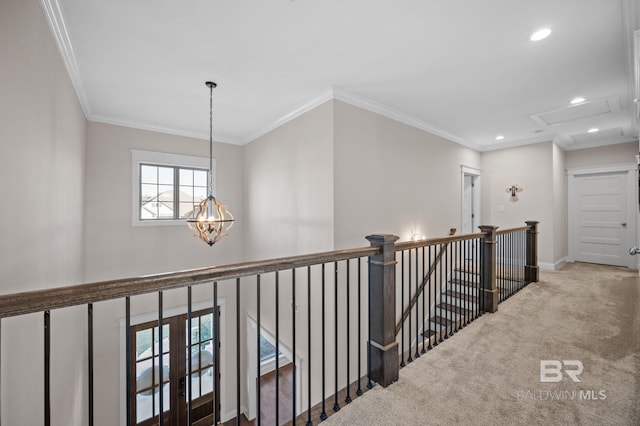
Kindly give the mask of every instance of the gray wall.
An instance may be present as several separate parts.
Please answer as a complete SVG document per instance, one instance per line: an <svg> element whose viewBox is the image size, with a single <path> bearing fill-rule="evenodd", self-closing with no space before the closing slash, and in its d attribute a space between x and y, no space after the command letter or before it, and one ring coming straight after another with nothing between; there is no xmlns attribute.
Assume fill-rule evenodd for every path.
<svg viewBox="0 0 640 426"><path fill-rule="evenodd" d="M554 246L556 226L555 222L554 191L554 150L552 141L482 153L482 219L484 223L498 226L502 229L523 226L525 220L539 220L539 261L549 268L557 260L567 255L555 252ZM506 188L514 184L518 185L524 189L518 195L519 201L510 201L510 194L506 192ZM557 231L566 234L566 229Z"/></svg>
<svg viewBox="0 0 640 426"><path fill-rule="evenodd" d="M88 129L85 218L87 218L86 231L86 273L88 282L235 263L243 260L243 238L245 226L243 200L243 173L242 146L214 143L214 156L217 160L216 186L218 199L227 204L237 220L229 236L211 247L195 237L185 224L175 225L132 227L132 163L131 149L209 157L209 145L207 141L100 123L89 122ZM122 300L95 304L95 334L101 337L95 341L96 362L101 368L96 370L95 381L101 385L96 387L96 425L117 425L121 407L122 369L120 355L124 349L120 331L120 322L124 316L124 304ZM230 350L235 347L235 328L231 319L235 314L235 292L230 285L220 284L219 298L225 298L225 339L223 348ZM132 298L132 316L157 311L157 296L151 295ZM183 289L166 292L163 296L163 308L184 307L187 302L187 291ZM194 287L193 302L208 301L211 306L212 290L210 283ZM234 358L230 355L225 358L226 367L222 371L230 371L235 367ZM235 394L235 382L230 380L226 392L230 395ZM224 412L232 410L233 402L230 397L223 407Z"/></svg>
<svg viewBox="0 0 640 426"><path fill-rule="evenodd" d="M84 282L83 221L86 122L72 85L38 1L4 0L0 4L0 56L3 62L0 71L0 175L5 203L0 210L0 220L3 225L0 241L0 293L11 293L79 283ZM2 320L2 424L11 425L41 424L43 416L42 365L43 320L41 314ZM83 345L86 324L74 320L78 310L66 309L52 312L52 363L56 366L51 377L53 390L52 412L56 419L53 424L85 424L84 356L82 350L68 350ZM22 382L29 386L15 386Z"/></svg>
<svg viewBox="0 0 640 426"><path fill-rule="evenodd" d="M611 165L616 164L633 163L636 161L635 157L638 153L638 142L629 142L626 143L583 149L567 151L565 154L565 168L568 169L582 167L590 167Z"/></svg>
<svg viewBox="0 0 640 426"><path fill-rule="evenodd" d="M335 222L334 239L336 248L359 247L369 245L364 236L375 233L388 233L398 235L402 241L408 240L414 232L431 237L447 235L451 227L461 229L461 165L480 168L480 154L473 150L426 132L340 101L335 101L334 181Z"/></svg>
<svg viewBox="0 0 640 426"><path fill-rule="evenodd" d="M228 206L237 220L228 236L219 243L211 247L194 237L185 224L177 225L132 227L131 193L132 189L131 149L190 155L208 158L210 152L208 141L100 123L89 122L88 131L85 216L87 220L86 229L86 267L87 279L91 281L127 277L238 262L243 259L243 237L246 224L243 215L243 163L241 146L214 143L214 155L217 159L216 185L218 198Z"/></svg>
<svg viewBox="0 0 640 426"><path fill-rule="evenodd" d="M245 243L247 258L253 260L329 250L333 249L333 124L332 120L333 102L329 101L251 142L244 146L245 196L247 229Z"/></svg>

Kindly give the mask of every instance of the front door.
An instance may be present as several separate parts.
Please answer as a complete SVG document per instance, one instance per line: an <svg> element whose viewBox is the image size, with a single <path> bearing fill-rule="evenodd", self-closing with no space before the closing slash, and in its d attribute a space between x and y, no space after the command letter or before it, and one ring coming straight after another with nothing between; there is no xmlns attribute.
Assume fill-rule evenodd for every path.
<svg viewBox="0 0 640 426"><path fill-rule="evenodd" d="M162 346L157 321L134 325L131 329L131 359L135 361L130 366L132 384L131 407L132 417L130 424L144 426L159 425L160 396L162 392L163 410L163 423L169 425L188 425L188 405L189 361L191 361L191 423L196 425L213 423L215 391L218 387L217 368L214 364L215 354L214 341L218 339L219 333L214 333L215 325L219 326L219 321L214 321L213 308L192 313L191 330L189 331L187 314L163 318ZM161 375L163 386L160 392ZM160 356L160 345L162 349L162 356Z"/></svg>
<svg viewBox="0 0 640 426"><path fill-rule="evenodd" d="M574 259L578 261L619 266L633 267L634 260L628 253L629 248L634 245L635 237L635 215L633 189L633 172L629 170L623 170L598 173L574 173L570 175L569 189L570 193L569 219L572 250Z"/></svg>

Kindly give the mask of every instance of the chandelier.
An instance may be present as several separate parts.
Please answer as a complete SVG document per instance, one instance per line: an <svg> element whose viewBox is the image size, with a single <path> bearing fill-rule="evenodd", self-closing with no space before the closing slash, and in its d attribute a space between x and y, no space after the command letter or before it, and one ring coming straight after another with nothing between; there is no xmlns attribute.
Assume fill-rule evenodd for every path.
<svg viewBox="0 0 640 426"><path fill-rule="evenodd" d="M209 164L208 197L200 202L198 206L190 212L187 218L187 226L193 231L194 235L198 237L203 241L211 246L228 234L234 223L234 218L227 206L223 204L213 196L213 148L212 125L212 96L213 88L217 87L216 83L209 81L205 83L210 90L210 111Z"/></svg>

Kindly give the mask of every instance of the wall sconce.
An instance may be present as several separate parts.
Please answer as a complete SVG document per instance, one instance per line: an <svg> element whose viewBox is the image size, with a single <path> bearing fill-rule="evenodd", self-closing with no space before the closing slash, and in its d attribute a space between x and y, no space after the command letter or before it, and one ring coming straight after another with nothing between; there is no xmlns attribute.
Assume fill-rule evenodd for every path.
<svg viewBox="0 0 640 426"><path fill-rule="evenodd" d="M518 198L516 194L523 191L523 188L515 184L511 186L506 188L506 193L511 193L510 200L510 201L514 202L518 201Z"/></svg>
<svg viewBox="0 0 640 426"><path fill-rule="evenodd" d="M413 233L411 237L411 241L416 241L423 240L425 239L425 235L416 233Z"/></svg>

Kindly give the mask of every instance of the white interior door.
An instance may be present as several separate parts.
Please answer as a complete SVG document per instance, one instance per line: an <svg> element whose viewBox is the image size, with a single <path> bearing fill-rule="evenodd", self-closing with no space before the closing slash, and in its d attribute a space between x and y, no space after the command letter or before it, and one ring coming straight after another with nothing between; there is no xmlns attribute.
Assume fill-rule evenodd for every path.
<svg viewBox="0 0 640 426"><path fill-rule="evenodd" d="M569 212L571 257L577 261L620 266L635 268L635 259L627 252L635 243L635 223L636 223L634 170L611 170L599 172L592 170L571 171L569 183Z"/></svg>
<svg viewBox="0 0 640 426"><path fill-rule="evenodd" d="M461 203L462 207L461 234L471 233L478 232L478 227L480 224L480 170L464 166L461 166L462 198ZM467 259L473 259L477 248L474 240L468 240L465 249Z"/></svg>
<svg viewBox="0 0 640 426"><path fill-rule="evenodd" d="M474 176L468 174L464 174L463 181L463 212L462 233L472 233L475 226L474 225L475 214L474 209L474 196L473 192L474 186Z"/></svg>

